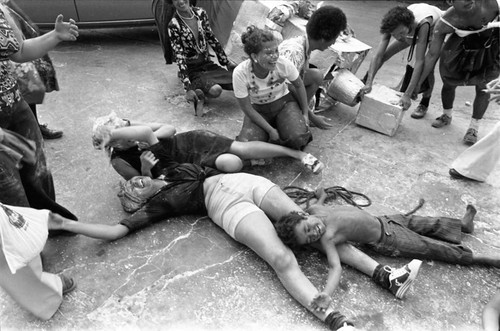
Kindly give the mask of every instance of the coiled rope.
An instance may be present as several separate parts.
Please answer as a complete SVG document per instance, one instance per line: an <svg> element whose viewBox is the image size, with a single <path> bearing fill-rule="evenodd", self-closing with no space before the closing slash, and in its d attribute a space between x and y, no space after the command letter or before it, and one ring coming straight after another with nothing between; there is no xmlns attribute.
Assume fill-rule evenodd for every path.
<svg viewBox="0 0 500 331"><path fill-rule="evenodd" d="M333 200L342 199L347 203L361 209L363 207L367 207L371 205L371 199L367 196L361 193L352 191L340 186L332 186L334 187L325 188L324 190L327 196L325 202ZM283 189L284 192L298 204L306 204L307 208L309 208L311 199L316 199L320 197L320 190L312 191L300 187L294 186L288 186Z"/></svg>

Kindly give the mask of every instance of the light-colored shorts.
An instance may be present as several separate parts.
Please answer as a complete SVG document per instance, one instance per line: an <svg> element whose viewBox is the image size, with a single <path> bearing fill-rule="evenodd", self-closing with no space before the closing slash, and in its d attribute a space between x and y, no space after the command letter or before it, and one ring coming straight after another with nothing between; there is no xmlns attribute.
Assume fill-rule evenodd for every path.
<svg viewBox="0 0 500 331"><path fill-rule="evenodd" d="M221 177L215 185L205 192L205 202L208 214L212 221L222 228L234 239L236 229L239 223L243 218L252 213L257 211L261 211L260 206L264 198L271 188L277 185L263 177L244 173L236 173L232 174L226 174Z"/></svg>

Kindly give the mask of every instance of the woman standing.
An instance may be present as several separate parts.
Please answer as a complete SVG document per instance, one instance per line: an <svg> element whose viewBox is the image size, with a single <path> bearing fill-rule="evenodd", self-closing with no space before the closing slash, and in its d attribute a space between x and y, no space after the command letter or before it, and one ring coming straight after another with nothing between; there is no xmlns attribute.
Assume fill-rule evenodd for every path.
<svg viewBox="0 0 500 331"><path fill-rule="evenodd" d="M62 213L73 219L77 218L55 202L55 194L52 176L47 167L43 146L43 139L37 122L29 106L23 99L17 84L17 78L12 69L11 60L17 62L24 62L36 59L44 55L62 41L75 41L78 35L78 28L72 19L64 23L62 14L57 17L54 30L35 38L23 40L22 33L17 27L8 10L4 5L0 3L0 32L2 36L0 44L0 127L17 133L26 138L35 142L36 148L35 155L36 159L33 164L26 164L19 170L21 178L9 176L5 171L0 172L0 181L2 188L0 195L0 202L9 200L10 204L25 206L26 197L30 207L40 209L49 209L55 212ZM18 190L19 185L18 181L22 179L24 191Z"/></svg>
<svg viewBox="0 0 500 331"><path fill-rule="evenodd" d="M301 150L312 140L312 135L309 129L309 108L306 93L303 82L296 67L289 60L279 57L278 42L272 32L260 29L251 25L242 36L242 42L244 46L244 50L250 58L239 64L233 72L233 78L234 92L239 104L245 115L241 131L237 138L238 141L266 141ZM287 82L291 82L297 90L297 101L288 90Z"/></svg>

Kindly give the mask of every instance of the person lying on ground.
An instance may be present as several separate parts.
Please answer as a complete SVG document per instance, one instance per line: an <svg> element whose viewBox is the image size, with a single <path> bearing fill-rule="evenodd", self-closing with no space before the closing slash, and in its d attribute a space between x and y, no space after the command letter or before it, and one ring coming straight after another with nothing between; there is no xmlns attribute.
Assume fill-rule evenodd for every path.
<svg viewBox="0 0 500 331"><path fill-rule="evenodd" d="M115 240L151 224L175 216L187 214L204 214L209 216L212 221L222 228L234 239L250 248L268 263L275 271L286 290L299 302L327 324L331 329L336 330L348 321L345 317L331 308L322 308L311 304L318 291L302 273L292 251L284 245L278 237L272 223L289 212L301 210L277 185L262 177L245 173L221 174L212 169L191 164L181 164L171 170L163 180L138 176L127 181L119 194L123 208L133 214L114 225L75 222L61 217L53 218L49 224L51 229L61 229L99 239ZM407 265L399 269L393 269L382 266L365 254L347 243L338 246L338 252L342 261L368 275L378 284L396 294L402 287L408 287L408 280L413 276Z"/></svg>
<svg viewBox="0 0 500 331"><path fill-rule="evenodd" d="M338 206L334 208L323 206L326 195L324 191L316 204L310 207L306 213L293 211L283 217L275 224L278 235L284 243L290 246L295 246L309 244L318 246L325 251L330 267L327 282L324 291L315 298L316 304L322 307L327 306L331 301L330 297L338 286L341 274L341 267L336 245L348 242L367 244L376 251L384 255L436 260L450 263L466 265L475 264L482 264L500 268L500 258L473 253L470 249L461 244L461 233L472 233L474 228L473 220L476 213L475 207L471 205L467 206L465 214L462 219L458 219L446 217L431 217L396 215L375 217L367 212L352 206ZM417 269L422 261L414 260L409 264Z"/></svg>
<svg viewBox="0 0 500 331"><path fill-rule="evenodd" d="M302 165L316 174L320 173L325 165L311 154L282 146L259 141L240 142L206 130L194 130L176 134L176 129L171 125L155 123L143 123L122 119L112 113L95 120L93 131L93 143L95 148L105 150L110 155L112 167L126 180L139 175L149 176L155 178L160 174L160 169L168 168L171 164L184 163L193 163L203 166L207 166L225 172L238 172L244 167L244 161L251 164L255 161L277 157L290 157L300 161Z"/></svg>

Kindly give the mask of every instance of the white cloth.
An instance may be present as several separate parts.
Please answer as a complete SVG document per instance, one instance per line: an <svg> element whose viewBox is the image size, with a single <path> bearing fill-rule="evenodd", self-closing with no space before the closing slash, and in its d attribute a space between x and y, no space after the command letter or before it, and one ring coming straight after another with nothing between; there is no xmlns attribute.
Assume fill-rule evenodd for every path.
<svg viewBox="0 0 500 331"><path fill-rule="evenodd" d="M500 159L500 121L494 126L493 130L473 145L460 154L450 166L464 176L480 181L485 181Z"/></svg>
<svg viewBox="0 0 500 331"><path fill-rule="evenodd" d="M267 104L279 99L288 93L287 81L295 81L299 76L299 72L289 60L279 57L276 66L276 70L271 71L263 80L253 74L251 59L248 59L239 64L233 71L233 84L234 94L236 98L245 98L249 96L252 104Z"/></svg>
<svg viewBox="0 0 500 331"><path fill-rule="evenodd" d="M59 276L51 273L43 272L40 256L38 255L26 266L20 269L14 274L10 271L0 243L0 287L18 303L22 307L37 317L44 320L51 318L58 309L62 301L62 282Z"/></svg>
<svg viewBox="0 0 500 331"><path fill-rule="evenodd" d="M32 260L39 255L45 245L48 235L48 224L49 210L39 210L31 208L5 205L0 203L0 243L10 269L13 274L19 269L27 265Z"/></svg>

